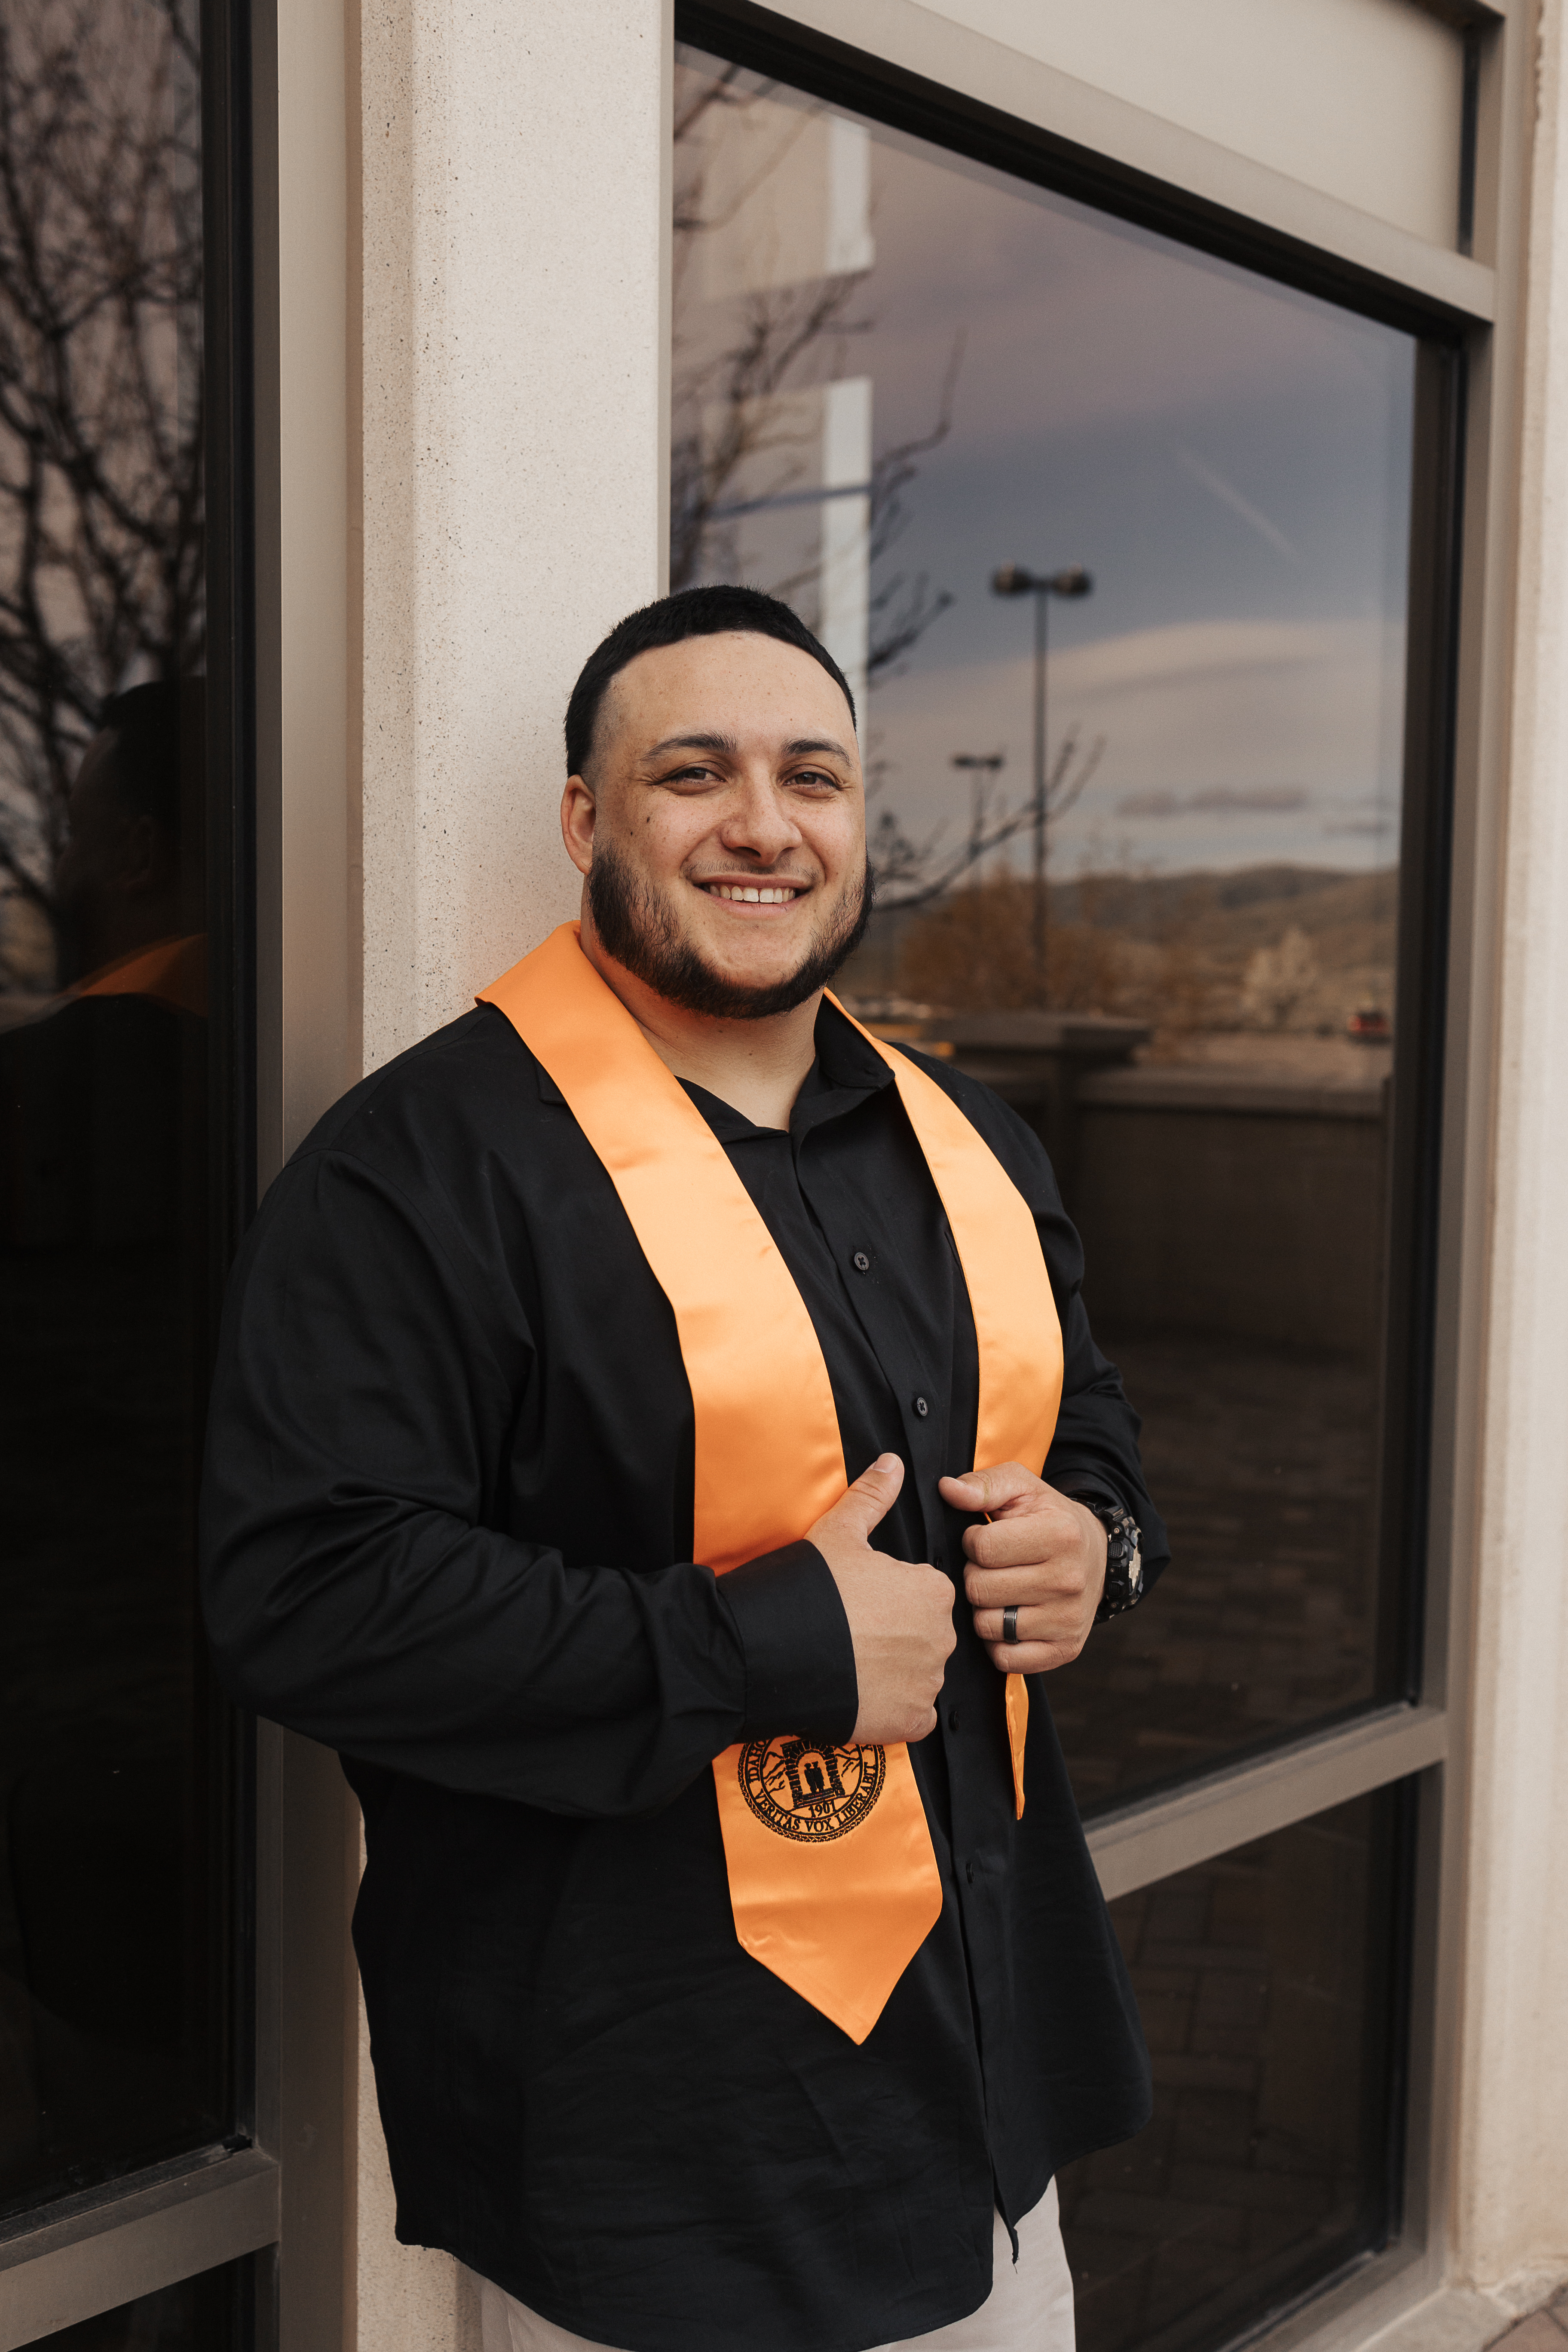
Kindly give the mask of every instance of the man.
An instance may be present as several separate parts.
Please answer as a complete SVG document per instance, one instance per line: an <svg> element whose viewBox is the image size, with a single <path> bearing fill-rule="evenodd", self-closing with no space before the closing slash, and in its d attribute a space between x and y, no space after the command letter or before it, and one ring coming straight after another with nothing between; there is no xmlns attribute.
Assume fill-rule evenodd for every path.
<svg viewBox="0 0 1568 2352"><path fill-rule="evenodd" d="M563 835L584 881L582 917L488 990L484 1003L349 1094L273 1186L237 1273L213 1403L205 1536L209 1631L234 1687L251 1706L339 1748L365 1812L368 1866L354 1924L403 2239L448 2248L485 2281L487 2346L707 2352L849 2352L913 2339L940 2347L1071 2344L1051 2179L1067 2159L1139 2128L1147 2112L1147 2059L1037 1676L1077 1654L1101 1604L1128 1606L1164 1558L1118 1376L1095 1350L1077 1291L1081 1261L1038 1143L999 1101L940 1062L878 1047L822 992L863 930L868 901L861 769L843 675L788 609L750 590L692 590L630 616L589 659L569 705Z"/></svg>

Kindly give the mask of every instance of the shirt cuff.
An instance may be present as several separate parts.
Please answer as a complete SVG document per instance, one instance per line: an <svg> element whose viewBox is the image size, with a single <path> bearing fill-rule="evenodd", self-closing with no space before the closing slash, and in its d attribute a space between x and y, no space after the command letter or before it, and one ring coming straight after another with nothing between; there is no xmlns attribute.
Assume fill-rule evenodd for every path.
<svg viewBox="0 0 1568 2352"><path fill-rule="evenodd" d="M1136 1518L1123 1494L1099 1472L1090 1470L1065 1470L1058 1476L1047 1480L1059 1491L1074 1499L1106 1503L1127 1511Z"/></svg>
<svg viewBox="0 0 1568 2352"><path fill-rule="evenodd" d="M833 1574L816 1547L804 1539L743 1563L717 1580L717 1591L729 1609L743 1650L746 1706L740 1738L745 1741L789 1732L841 1745L851 1738L858 1712L858 1679L847 1616Z"/></svg>

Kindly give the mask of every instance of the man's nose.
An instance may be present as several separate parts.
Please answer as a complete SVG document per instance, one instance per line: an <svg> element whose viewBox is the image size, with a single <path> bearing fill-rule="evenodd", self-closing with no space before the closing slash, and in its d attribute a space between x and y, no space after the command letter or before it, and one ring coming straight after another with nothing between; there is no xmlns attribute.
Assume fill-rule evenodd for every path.
<svg viewBox="0 0 1568 2352"><path fill-rule="evenodd" d="M804 838L787 802L769 777L740 779L723 815L719 833L726 849L747 852L768 864Z"/></svg>

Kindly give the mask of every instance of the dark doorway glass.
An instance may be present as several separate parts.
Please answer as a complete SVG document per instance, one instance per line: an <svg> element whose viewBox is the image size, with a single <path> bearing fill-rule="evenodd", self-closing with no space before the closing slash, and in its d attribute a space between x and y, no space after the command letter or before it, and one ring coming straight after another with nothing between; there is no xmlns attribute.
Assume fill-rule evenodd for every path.
<svg viewBox="0 0 1568 2352"><path fill-rule="evenodd" d="M1407 1528L1418 1415L1403 1418L1421 1318L1404 1290L1411 1223L1393 1171L1396 1073L1426 1052L1420 967L1405 961L1414 875L1405 772L1412 513L1431 486L1420 470L1421 353L1411 335L689 47L677 52L671 578L751 580L791 600L839 658L858 696L880 911L839 985L882 1034L926 1044L995 1086L1044 1138L1086 1246L1090 1318L1143 1415L1151 1486L1170 1524L1175 1567L1148 1607L1100 1631L1048 1689L1081 1804L1091 1809L1167 1783L1406 1691ZM1037 891L1037 787L1047 811Z"/></svg>
<svg viewBox="0 0 1568 2352"><path fill-rule="evenodd" d="M1398 2074L1398 1948L1406 1791L1394 1787L1325 1813L1119 1900L1110 1906L1150 2042L1155 2086L1153 2120L1136 2139L1067 2168L1058 2183L1065 2237L1075 2277L1079 2352L1210 2352L1359 2253L1384 2242L1391 2225L1393 2088Z"/></svg>
<svg viewBox="0 0 1568 2352"><path fill-rule="evenodd" d="M247 2259L185 2280L36 2340L52 2352L248 2352L254 2331L249 2324L252 2263Z"/></svg>
<svg viewBox="0 0 1568 2352"><path fill-rule="evenodd" d="M5 12L0 106L0 1266L7 1334L0 1363L0 1474L8 1520L0 1587L0 2212L12 2211L225 2135L229 2124L226 1738L205 1680L195 1601L193 1528L212 1293L210 1197L224 1152L210 1114L208 815L229 788L208 751L202 85L198 17L190 0L19 0Z"/></svg>

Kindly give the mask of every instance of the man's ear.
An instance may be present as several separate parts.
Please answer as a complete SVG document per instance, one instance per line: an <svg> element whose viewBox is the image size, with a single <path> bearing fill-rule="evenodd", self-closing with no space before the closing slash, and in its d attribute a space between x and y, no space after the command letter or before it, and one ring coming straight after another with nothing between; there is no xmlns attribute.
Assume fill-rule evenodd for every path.
<svg viewBox="0 0 1568 2352"><path fill-rule="evenodd" d="M596 805L593 790L583 776L575 773L568 778L561 807L561 823L563 841L569 856L581 873L586 876L591 866L596 819Z"/></svg>

